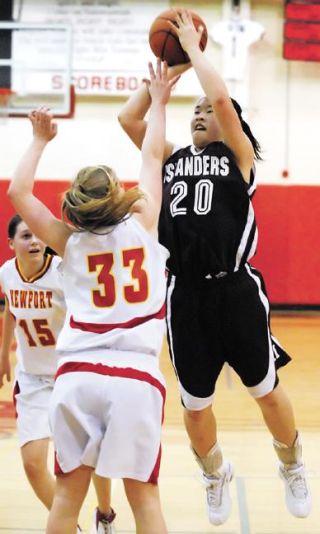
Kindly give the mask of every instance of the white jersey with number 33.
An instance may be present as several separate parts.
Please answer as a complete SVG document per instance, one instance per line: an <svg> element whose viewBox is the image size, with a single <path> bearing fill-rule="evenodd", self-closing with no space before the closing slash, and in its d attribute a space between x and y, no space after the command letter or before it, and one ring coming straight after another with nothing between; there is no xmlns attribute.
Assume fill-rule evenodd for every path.
<svg viewBox="0 0 320 534"><path fill-rule="evenodd" d="M67 307L67 317L58 341L57 348L63 360L68 359L68 354L77 352L77 360L85 359L92 350L101 349L107 353L129 352L158 356L162 346L164 330L166 286L165 273L165 266L168 255L168 251L146 232L140 223L132 217L118 225L109 233L97 234L86 232L75 232L68 240L62 264L63 284Z"/></svg>

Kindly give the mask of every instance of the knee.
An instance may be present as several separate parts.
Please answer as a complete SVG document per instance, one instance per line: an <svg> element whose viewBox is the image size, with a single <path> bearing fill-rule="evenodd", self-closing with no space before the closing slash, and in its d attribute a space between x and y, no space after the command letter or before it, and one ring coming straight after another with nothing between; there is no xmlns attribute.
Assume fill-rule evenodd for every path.
<svg viewBox="0 0 320 534"><path fill-rule="evenodd" d="M156 508L159 504L159 495L158 486L150 483L145 483L137 481L130 479L125 479L124 482L126 495L131 508L134 514L142 512L146 509L146 510L150 510Z"/></svg>
<svg viewBox="0 0 320 534"><path fill-rule="evenodd" d="M24 469L29 479L36 480L43 473L44 467L42 463L37 460L33 457L29 458L25 458L23 459L23 463Z"/></svg>
<svg viewBox="0 0 320 534"><path fill-rule="evenodd" d="M132 492L127 492L127 496L129 504L133 511L137 511L142 509L147 503L149 500L149 495L147 499L145 495L141 496L139 492L134 493Z"/></svg>
<svg viewBox="0 0 320 534"><path fill-rule="evenodd" d="M273 391L262 397L255 399L262 408L271 409L276 409L278 408L280 404L278 396L275 392L276 391Z"/></svg>
<svg viewBox="0 0 320 534"><path fill-rule="evenodd" d="M23 447L21 451L22 453L23 466L28 478L32 479L36 479L43 474L43 473L47 468L47 459L42 453L41 455L39 450L35 448L33 449L29 444L25 447Z"/></svg>
<svg viewBox="0 0 320 534"><path fill-rule="evenodd" d="M204 421L205 421L209 413L211 413L211 407L209 407L202 410L196 410L198 411L185 409L184 416L185 414L185 418L189 423L194 424L200 424Z"/></svg>

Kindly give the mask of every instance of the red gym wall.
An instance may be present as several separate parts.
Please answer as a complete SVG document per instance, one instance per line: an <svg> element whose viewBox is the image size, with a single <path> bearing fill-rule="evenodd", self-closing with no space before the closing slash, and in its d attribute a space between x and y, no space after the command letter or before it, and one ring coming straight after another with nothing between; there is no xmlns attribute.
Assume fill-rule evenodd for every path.
<svg viewBox="0 0 320 534"><path fill-rule="evenodd" d="M320 186L286 185L282 186L270 185L260 185L254 197L254 203L259 232L258 252L252 262L255 267L262 271L265 279L270 300L272 304L316 306L320 306L320 242L319 238L320 224ZM36 195L44 201L53 212L59 215L61 194L68 188L68 182L60 181L37 181L35 190ZM11 256L10 251L7 246L7 223L14 211L6 197L6 192L8 185L8 180L0 180L0 197L2 201L2 207L0 215L0 265Z"/></svg>

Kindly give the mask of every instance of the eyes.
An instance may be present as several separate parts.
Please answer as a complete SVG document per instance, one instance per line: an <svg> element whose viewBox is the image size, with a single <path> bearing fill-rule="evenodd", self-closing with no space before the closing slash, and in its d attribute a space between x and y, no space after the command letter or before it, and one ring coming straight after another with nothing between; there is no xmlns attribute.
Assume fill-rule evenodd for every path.
<svg viewBox="0 0 320 534"><path fill-rule="evenodd" d="M213 113L213 109L211 106L206 109L196 108L195 107L194 114L196 116L197 116L201 114L202 113L204 113L208 115L208 114L212 114Z"/></svg>
<svg viewBox="0 0 320 534"><path fill-rule="evenodd" d="M32 233L27 232L21 235L21 239L26 240L30 240L32 237Z"/></svg>

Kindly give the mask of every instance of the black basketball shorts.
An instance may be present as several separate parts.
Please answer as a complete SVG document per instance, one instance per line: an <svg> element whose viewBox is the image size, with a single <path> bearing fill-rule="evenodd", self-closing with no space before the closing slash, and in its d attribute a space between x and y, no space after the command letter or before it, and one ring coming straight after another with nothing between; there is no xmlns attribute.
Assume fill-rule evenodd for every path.
<svg viewBox="0 0 320 534"><path fill-rule="evenodd" d="M191 410L201 410L212 403L216 382L225 361L233 368L252 396L256 398L264 396L272 391L278 383L277 369L288 363L291 359L271 334L270 327L269 304L262 275L248 264L240 271L228 274L224 277L189 281L174 276L170 274L168 278L167 303L167 332L170 355L179 383L182 400L185 407Z"/></svg>

